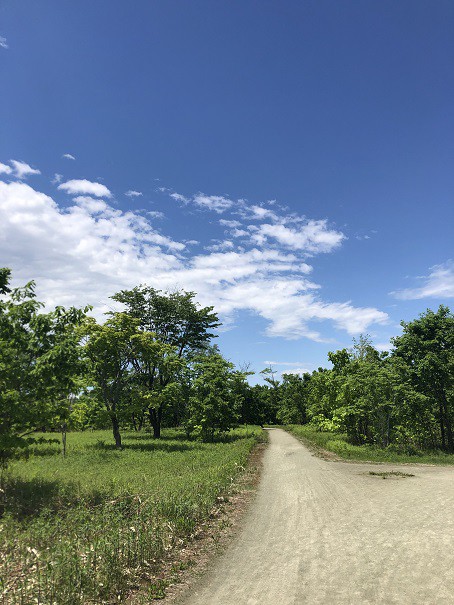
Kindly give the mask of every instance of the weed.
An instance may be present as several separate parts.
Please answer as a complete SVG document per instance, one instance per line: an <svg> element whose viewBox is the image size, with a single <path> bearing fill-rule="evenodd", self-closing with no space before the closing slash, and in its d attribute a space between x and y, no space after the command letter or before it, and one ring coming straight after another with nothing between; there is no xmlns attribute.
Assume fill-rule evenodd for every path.
<svg viewBox="0 0 454 605"><path fill-rule="evenodd" d="M414 477L415 475L409 473L405 473L400 471L385 471L381 472L373 471L369 471L369 475L381 477L384 479L391 478L396 477L394 478L399 478Z"/></svg>

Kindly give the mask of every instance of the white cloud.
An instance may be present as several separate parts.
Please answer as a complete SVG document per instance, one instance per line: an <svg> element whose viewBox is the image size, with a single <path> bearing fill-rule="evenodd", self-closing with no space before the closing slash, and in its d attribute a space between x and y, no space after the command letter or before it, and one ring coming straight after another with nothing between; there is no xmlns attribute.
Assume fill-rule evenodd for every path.
<svg viewBox="0 0 454 605"><path fill-rule="evenodd" d="M444 263L431 267L429 275L421 278L424 282L421 287L404 289L399 291L391 292L396 298L406 300L428 298L450 298L454 297L454 260L449 260Z"/></svg>
<svg viewBox="0 0 454 605"><path fill-rule="evenodd" d="M300 366L302 362L287 362L269 361L265 361L262 363L268 366L272 365L273 366L284 366L288 367L295 366Z"/></svg>
<svg viewBox="0 0 454 605"><path fill-rule="evenodd" d="M294 250L300 250L310 253L319 253L330 252L339 246L345 237L343 233L328 228L327 220L308 220L297 228L292 228L288 227L283 224L263 224L258 227L250 226L249 228L252 233L252 239L259 245L263 245L270 240Z"/></svg>
<svg viewBox="0 0 454 605"><path fill-rule="evenodd" d="M89 213L95 215L101 213L105 213L103 214L110 217L118 215L119 211L113 209L103 200L98 198L94 198L89 196L76 196L73 200L78 206L84 209Z"/></svg>
<svg viewBox="0 0 454 605"><path fill-rule="evenodd" d="M142 192L137 191L133 190L129 190L124 194L128 197L138 197L143 195Z"/></svg>
<svg viewBox="0 0 454 605"><path fill-rule="evenodd" d="M375 343L374 346L378 351L383 352L388 352L392 350L393 346L390 342L386 343Z"/></svg>
<svg viewBox="0 0 454 605"><path fill-rule="evenodd" d="M0 162L0 174L4 173L5 174L11 174L12 170L13 169L9 166Z"/></svg>
<svg viewBox="0 0 454 605"><path fill-rule="evenodd" d="M112 195L108 188L104 185L99 183L89 181L85 179L73 179L59 185L58 189L73 195L84 194L93 195L97 197L104 197L111 198Z"/></svg>
<svg viewBox="0 0 454 605"><path fill-rule="evenodd" d="M219 241L217 240L212 240L218 242L204 248L207 250L217 252L215 251L219 251L230 250L234 248L234 243L230 240Z"/></svg>
<svg viewBox="0 0 454 605"><path fill-rule="evenodd" d="M165 215L162 212L158 211L147 211L146 213L150 218L159 219L163 219Z"/></svg>
<svg viewBox="0 0 454 605"><path fill-rule="evenodd" d="M62 159L63 158L71 160L76 160L75 156L71 155L73 154L66 153L62 155Z"/></svg>
<svg viewBox="0 0 454 605"><path fill-rule="evenodd" d="M24 162L15 160L10 160L10 162L13 166L14 172L16 177L21 180L25 178L30 175L34 175L41 174L40 170L32 168L31 166Z"/></svg>
<svg viewBox="0 0 454 605"><path fill-rule="evenodd" d="M370 324L387 322L387 315L377 309L356 307L349 303L324 302L319 296L320 286L305 277L312 267L301 262L300 255L282 250L253 248L246 250L214 251L191 256L183 242L177 242L155 230L145 216L130 211L124 212L99 199L99 189L93 195L77 195L71 208L62 208L50 197L23 183L0 182L0 256L4 264L11 267L16 284L36 278L38 296L50 306L93 304L98 315L114 305L108 297L121 289L145 283L163 290L177 287L196 292L198 301L203 305L214 305L224 322L232 321L238 311L245 310L257 314L267 321L267 335L292 339L304 337L322 341L321 334L312 326L314 322L328 321L351 334L366 332ZM87 188L71 186L72 191Z"/></svg>
<svg viewBox="0 0 454 605"><path fill-rule="evenodd" d="M209 196L202 193L197 193L199 194L194 195L192 199L195 204L203 209L212 210L218 213L222 213L227 210L233 206L234 202L227 198L222 196L213 195Z"/></svg>
<svg viewBox="0 0 454 605"><path fill-rule="evenodd" d="M286 370L284 370L280 373L282 377L285 374L293 374L302 376L303 375L307 373L311 374L313 372L307 368L299 367L301 368L294 368Z"/></svg>
<svg viewBox="0 0 454 605"><path fill-rule="evenodd" d="M210 196L200 192L194 195L190 198L176 192L173 192L168 195L175 200L187 204L192 203L196 206L202 209L215 211L217 213L222 213L232 207L234 203L233 201L223 196L213 195ZM163 192L167 190L165 188L158 189Z"/></svg>
<svg viewBox="0 0 454 605"><path fill-rule="evenodd" d="M168 195L172 198L177 201L185 203L189 203L190 200L184 196L178 193L174 192ZM164 192L168 189L164 188L159 188L160 191Z"/></svg>
<svg viewBox="0 0 454 605"><path fill-rule="evenodd" d="M52 184L57 184L61 182L63 178L63 175L55 172L54 177L51 181Z"/></svg>
<svg viewBox="0 0 454 605"><path fill-rule="evenodd" d="M234 228L230 233L232 237L249 237L249 232L243 229Z"/></svg>
<svg viewBox="0 0 454 605"><path fill-rule="evenodd" d="M251 219L256 220L270 219L274 221L278 221L279 219L278 215L274 212L268 209L258 205L253 205L248 208L247 217Z"/></svg>
<svg viewBox="0 0 454 605"><path fill-rule="evenodd" d="M241 226L241 224L240 222L236 220L232 220L220 219L219 222L220 225L223 226L230 228L236 228Z"/></svg>
<svg viewBox="0 0 454 605"><path fill-rule="evenodd" d="M7 43L7 39L5 37L1 36L0 37L0 47L8 50L9 46Z"/></svg>

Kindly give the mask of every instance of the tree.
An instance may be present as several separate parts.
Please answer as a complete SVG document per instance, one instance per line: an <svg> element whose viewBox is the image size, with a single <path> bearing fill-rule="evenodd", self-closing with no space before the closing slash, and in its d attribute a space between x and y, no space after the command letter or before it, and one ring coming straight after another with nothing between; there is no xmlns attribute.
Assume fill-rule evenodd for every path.
<svg viewBox="0 0 454 605"><path fill-rule="evenodd" d="M129 359L131 365L133 382L135 389L134 394L142 403L142 410L148 412L154 432L154 437L160 438L163 412L167 405L174 403L178 399L180 392L179 375L185 367L185 362L178 354L178 349L174 346L164 343L156 337L156 333L138 330L130 338Z"/></svg>
<svg viewBox="0 0 454 605"><path fill-rule="evenodd" d="M33 442L32 434L37 428L52 424L56 419L67 416L69 404L68 396L74 388L75 382L81 370L79 362L79 348L77 328L84 319L86 310L58 307L48 314L39 312L43 305L35 299L35 282L30 282L23 287L12 289L8 287L10 271L4 268L0 272L0 289L4 296L0 301L0 462L5 466L10 458Z"/></svg>
<svg viewBox="0 0 454 605"><path fill-rule="evenodd" d="M193 367L194 376L189 401L187 428L188 433L197 432L204 441L213 441L216 433L224 433L230 430L238 421L238 413L241 406L241 395L238 395L238 381L241 377L239 372L235 372L233 364L227 361L220 354L200 355L195 361ZM244 374L241 379L245 380Z"/></svg>
<svg viewBox="0 0 454 605"><path fill-rule="evenodd" d="M130 367L130 353L131 339L137 331L138 321L118 312L101 326L92 318L87 319L83 331L85 338L84 354L88 362L88 379L93 387L96 394L103 403L108 413L111 422L116 448L120 450L122 446L119 415L122 407L127 404L131 380Z"/></svg>
<svg viewBox="0 0 454 605"><path fill-rule="evenodd" d="M308 384L311 378L310 373L306 373L302 376L295 374L283 374L282 378L282 382L280 386L281 395L277 417L279 421L285 424L289 423L304 424L307 422L307 392Z"/></svg>
<svg viewBox="0 0 454 605"><path fill-rule="evenodd" d="M212 330L220 325L212 306L200 308L194 300L195 293L180 291L166 293L147 286L140 286L130 290L123 290L111 297L125 306L125 313L138 321L139 330L151 336L146 337L150 346L150 340L155 340L163 355L162 360L171 361L175 356L183 360L188 360L199 352L208 348L210 341L215 335ZM176 385L169 386L174 382L176 364L139 364L136 359L135 366L136 374L143 388L147 388L150 405L147 409L155 437L160 438L164 409L176 406L168 405L175 401ZM172 347L167 349L161 347Z"/></svg>
<svg viewBox="0 0 454 605"><path fill-rule="evenodd" d="M260 372L263 376L264 381L266 382L268 386L264 394L266 394L264 401L268 423L273 424L277 423L277 416L280 405L281 396L280 383L276 376L276 371L270 366Z"/></svg>
<svg viewBox="0 0 454 605"><path fill-rule="evenodd" d="M112 299L125 305L125 311L132 317L138 319L140 328L144 331L154 333L157 339L163 343L176 347L178 356L185 356L207 346L212 338L217 336L210 331L221 325L212 306L200 308L194 300L195 292L176 291L164 293L151 287L141 286L128 290L123 290L112 296Z"/></svg>
<svg viewBox="0 0 454 605"><path fill-rule="evenodd" d="M438 422L440 444L442 449L449 452L454 452L454 437L453 433L454 411L453 391L454 381L454 318L448 307L441 305L436 313L429 309L417 319L411 322L401 322L403 334L392 339L394 350L392 354L395 359L401 362L400 367L402 375L406 375L415 389L426 397Z"/></svg>

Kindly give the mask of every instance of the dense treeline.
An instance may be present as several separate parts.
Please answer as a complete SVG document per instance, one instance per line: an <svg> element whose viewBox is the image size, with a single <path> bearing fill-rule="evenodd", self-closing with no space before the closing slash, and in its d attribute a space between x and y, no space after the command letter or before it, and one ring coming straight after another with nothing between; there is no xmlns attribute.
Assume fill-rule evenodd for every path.
<svg viewBox="0 0 454 605"><path fill-rule="evenodd" d="M33 282L13 290L9 287L10 271L2 268L0 278L0 462L5 466L9 458L26 449L34 440L35 430L61 431L64 439L66 430L111 427L117 448L122 448L121 433L123 428L141 430L148 427L158 439L163 426L184 426L188 434L211 440L237 424L310 423L318 429L346 433L352 443L396 448L410 452L423 449L454 451L453 362L454 319L448 308L441 306L436 313L429 310L414 322L404 323L402 335L393 339L391 353L378 353L367 337L361 337L350 350L344 349L328 354L333 369L320 368L311 374L297 375L287 374L278 380L271 367L262 371L265 384L250 386L247 381L248 369L236 369L211 342L220 323L212 307L201 307L194 301L195 293L180 291L165 293L146 286L122 291L111 297L123 307L121 312L110 312L105 322L100 323L87 315L88 309L58 308L48 313L42 312L42 304L36 301Z"/></svg>
<svg viewBox="0 0 454 605"><path fill-rule="evenodd" d="M437 312L429 310L411 323L402 322L402 335L392 339L391 353L377 351L372 345L369 338L362 336L354 344L351 350L343 349L328 355L333 367L329 370L321 368L311 374L307 373L302 376L284 375L282 382L278 382L269 370L266 380L270 386L269 401L276 410L276 419L282 423L312 424L320 430L327 430L346 434L350 442L356 445L369 444L411 453L421 450L441 450L454 453L453 429L454 417L453 390L454 364L454 318L448 307L440 306Z"/></svg>

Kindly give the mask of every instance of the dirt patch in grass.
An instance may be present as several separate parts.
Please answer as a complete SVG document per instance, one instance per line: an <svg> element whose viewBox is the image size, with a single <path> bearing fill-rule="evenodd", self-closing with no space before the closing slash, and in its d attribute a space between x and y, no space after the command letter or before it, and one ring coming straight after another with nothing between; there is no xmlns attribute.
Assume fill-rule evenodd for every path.
<svg viewBox="0 0 454 605"><path fill-rule="evenodd" d="M160 573L149 582L145 584L141 590L132 594L127 601L127 605L144 605L152 600L159 600L167 605L171 605L176 602L186 590L191 587L195 580L207 570L209 564L215 556L224 550L238 530L244 515L255 496L261 473L263 461L263 455L268 443L258 443L252 451L245 468L226 494L218 496L216 504L213 508L208 519L197 527L189 539L184 540L167 552L166 556L159 562Z"/></svg>

